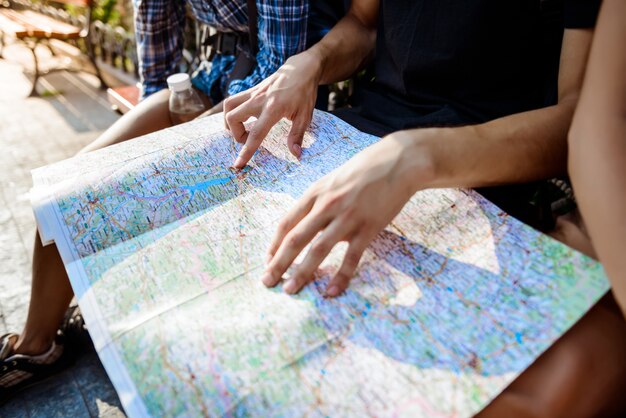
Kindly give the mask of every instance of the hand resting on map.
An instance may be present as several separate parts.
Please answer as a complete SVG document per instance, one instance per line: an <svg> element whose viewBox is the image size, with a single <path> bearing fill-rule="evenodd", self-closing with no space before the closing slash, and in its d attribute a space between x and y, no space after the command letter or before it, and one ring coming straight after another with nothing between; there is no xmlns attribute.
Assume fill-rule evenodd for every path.
<svg viewBox="0 0 626 418"><path fill-rule="evenodd" d="M292 154L299 158L301 154L301 145L304 133L310 124L317 95L320 74L319 67L319 60L314 59L312 54L299 54L290 58L272 75L256 86L226 99L224 109L225 128L230 130L235 140L244 145L233 165L236 168L243 168L253 156L272 127L284 117L293 123L287 139L289 149ZM259 118L250 131L245 130L244 122L253 116Z"/></svg>
<svg viewBox="0 0 626 418"><path fill-rule="evenodd" d="M313 184L280 223L268 251L268 262L262 280L266 286L276 286L286 271L308 244L312 244L302 263L296 267L291 277L284 285L285 292L292 294L297 292L312 279L315 271L337 243L347 240L348 248L341 266L329 283L325 293L331 297L339 295L347 288L364 251L381 230L392 220L421 185L429 183L430 170L426 158L420 158L421 152L415 152L419 142L404 132L396 132L359 153L345 164Z"/></svg>

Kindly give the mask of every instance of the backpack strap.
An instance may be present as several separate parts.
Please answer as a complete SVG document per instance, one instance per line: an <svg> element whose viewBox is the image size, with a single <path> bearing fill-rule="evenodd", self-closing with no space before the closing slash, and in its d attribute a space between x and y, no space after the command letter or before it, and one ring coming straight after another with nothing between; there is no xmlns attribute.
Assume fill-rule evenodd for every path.
<svg viewBox="0 0 626 418"><path fill-rule="evenodd" d="M256 55L258 51L258 38L257 9L255 0L247 0L248 16L248 37L249 41L247 47L243 44L238 53L234 66L228 78L227 85L229 85L234 80L242 79L249 75L252 70L256 65Z"/></svg>
<svg viewBox="0 0 626 418"><path fill-rule="evenodd" d="M249 36L250 48L253 55L256 56L258 49L258 25L257 21L258 17L257 5L255 0L247 0L248 20Z"/></svg>

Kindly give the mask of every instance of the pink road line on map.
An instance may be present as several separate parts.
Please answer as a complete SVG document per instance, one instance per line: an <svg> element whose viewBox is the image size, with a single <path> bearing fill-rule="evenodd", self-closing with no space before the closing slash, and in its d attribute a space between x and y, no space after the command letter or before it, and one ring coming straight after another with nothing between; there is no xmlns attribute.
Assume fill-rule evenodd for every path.
<svg viewBox="0 0 626 418"><path fill-rule="evenodd" d="M187 249L188 253L193 254L192 260L192 264L189 271L192 275L197 276L204 287L208 291L212 290L215 286L211 284L211 278L213 277L203 270L199 255L203 254L202 249L197 246L193 245L188 241L185 240L180 243L181 247Z"/></svg>
<svg viewBox="0 0 626 418"><path fill-rule="evenodd" d="M204 327L207 340L206 351L209 355L208 361L210 367L210 371L216 383L216 386L222 402L227 408L224 416L228 417L232 417L230 406L232 402L232 398L229 393L228 388L223 384L220 372L213 366L217 364L215 356L212 331L209 325Z"/></svg>

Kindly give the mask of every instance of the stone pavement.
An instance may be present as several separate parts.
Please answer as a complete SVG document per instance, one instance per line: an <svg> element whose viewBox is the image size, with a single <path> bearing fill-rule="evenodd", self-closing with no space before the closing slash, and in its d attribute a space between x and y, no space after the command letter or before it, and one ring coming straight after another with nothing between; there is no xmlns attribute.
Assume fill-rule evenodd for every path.
<svg viewBox="0 0 626 418"><path fill-rule="evenodd" d="M31 184L30 170L71 156L114 122L119 117L109 108L104 91L98 89L98 80L93 76L81 73L57 72L40 79L39 86L40 98L27 98L30 88L30 79L23 73L23 67L32 68L32 59L28 50L19 44L11 44L4 50L4 59L0 59L0 296L0 334L20 331L26 318L30 288L30 267L35 226L28 195ZM96 354L92 350L79 358L76 365L60 374L30 388L0 408L0 417L124 417L119 400ZM44 57L48 51L42 46L38 51ZM56 59L49 56L42 63L50 62Z"/></svg>

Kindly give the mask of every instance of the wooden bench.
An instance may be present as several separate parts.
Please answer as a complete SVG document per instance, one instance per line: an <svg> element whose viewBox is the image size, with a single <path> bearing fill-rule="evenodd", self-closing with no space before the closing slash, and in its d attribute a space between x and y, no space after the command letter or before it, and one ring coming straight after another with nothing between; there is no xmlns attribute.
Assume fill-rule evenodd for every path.
<svg viewBox="0 0 626 418"><path fill-rule="evenodd" d="M93 0L48 0L48 3L55 3L62 6L70 5L84 9L86 20L84 27L74 26L33 10L24 9L0 7L0 59L2 55L2 50L6 43L6 37L11 37L22 41L32 52L35 70L33 83L30 96L37 96L36 88L39 77L43 74L39 66L36 49L39 44L44 44L54 53L49 43L50 39L55 39L68 42L84 39L88 57L101 83L101 89L106 87L95 59L94 49L89 39L92 17ZM74 71L67 68L53 68L45 72L64 70Z"/></svg>
<svg viewBox="0 0 626 418"><path fill-rule="evenodd" d="M140 87L136 85L124 85L124 86L108 88L107 91L107 97L112 109L121 114L125 114L136 106L139 101L140 95Z"/></svg>

